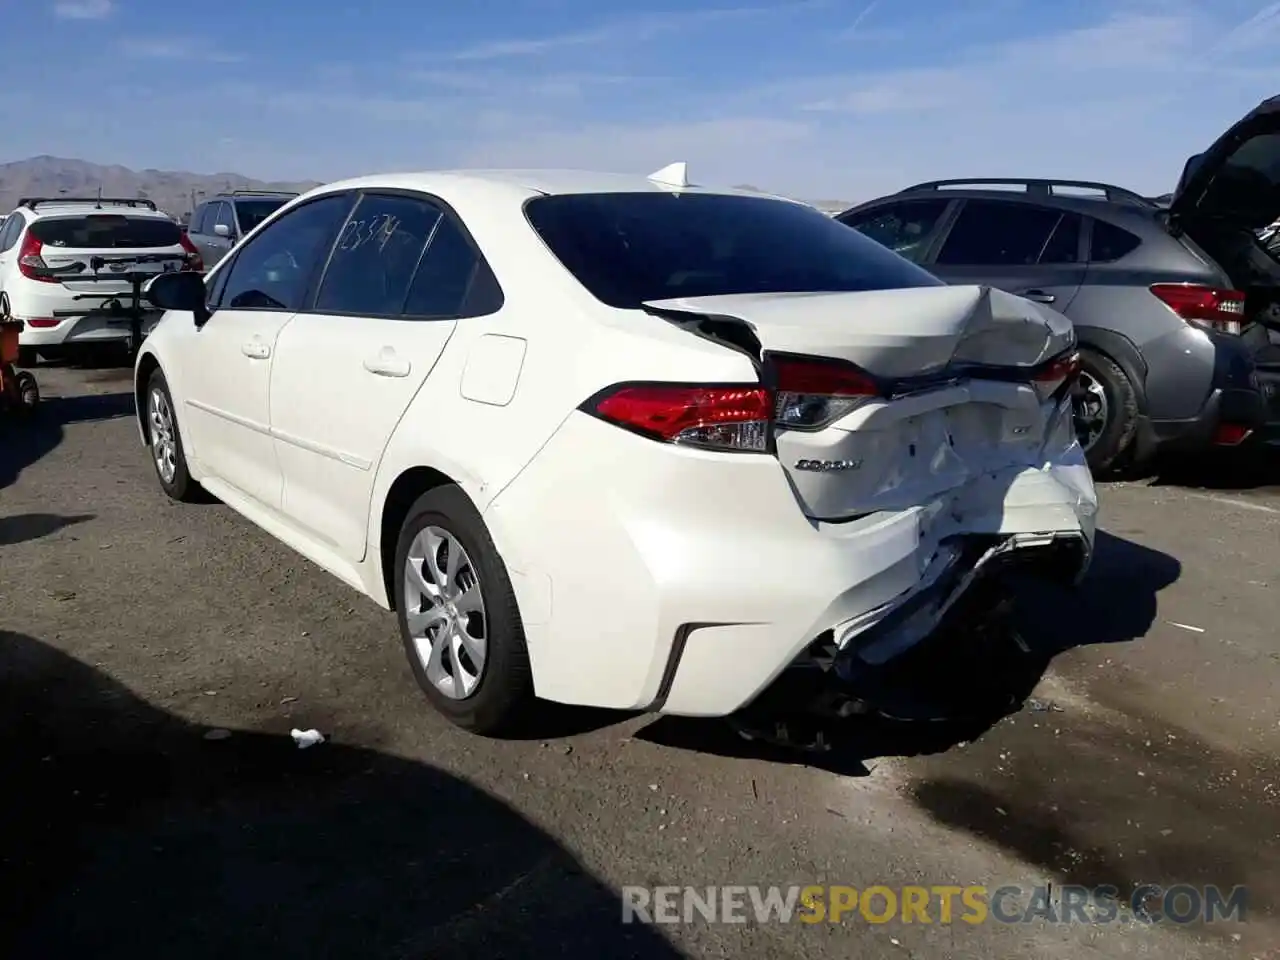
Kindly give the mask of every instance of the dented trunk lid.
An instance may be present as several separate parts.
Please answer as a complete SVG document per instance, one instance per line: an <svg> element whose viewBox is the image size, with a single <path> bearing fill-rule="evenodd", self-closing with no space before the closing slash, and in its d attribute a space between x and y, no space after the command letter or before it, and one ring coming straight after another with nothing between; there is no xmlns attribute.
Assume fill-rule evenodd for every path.
<svg viewBox="0 0 1280 960"><path fill-rule="evenodd" d="M1069 319L1051 309L990 287L971 285L837 293L751 294L650 301L644 307L703 335L754 354L761 363L771 354L801 355L851 363L881 383L881 396L870 397L833 422L816 429L775 429L776 452L808 517L842 522L886 510L917 509L954 514L958 503L981 488L980 503L1000 502L1003 481L1043 462L1046 442L1068 447L1075 440L1061 392L1051 396L1030 381L1033 373L1074 348L1075 336ZM1061 517L1070 518L1073 495L1064 489Z"/></svg>

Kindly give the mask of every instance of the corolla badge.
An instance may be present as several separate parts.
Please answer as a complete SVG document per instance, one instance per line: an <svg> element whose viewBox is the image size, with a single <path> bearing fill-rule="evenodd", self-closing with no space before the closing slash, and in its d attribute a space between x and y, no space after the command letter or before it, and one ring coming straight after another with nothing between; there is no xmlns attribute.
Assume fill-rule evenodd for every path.
<svg viewBox="0 0 1280 960"><path fill-rule="evenodd" d="M801 459L796 462L795 469L808 472L834 472L859 469L862 465L862 460L825 460Z"/></svg>

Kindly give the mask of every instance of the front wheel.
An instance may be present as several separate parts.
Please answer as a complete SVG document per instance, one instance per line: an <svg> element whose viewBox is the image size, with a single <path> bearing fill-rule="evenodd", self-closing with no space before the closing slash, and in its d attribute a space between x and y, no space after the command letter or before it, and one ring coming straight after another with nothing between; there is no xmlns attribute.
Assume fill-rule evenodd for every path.
<svg viewBox="0 0 1280 960"><path fill-rule="evenodd" d="M395 602L403 643L417 682L432 705L457 726L482 735L497 735L510 729L531 710L535 701L522 622L506 568L477 510L460 488L446 485L427 492L415 502L401 528L394 559Z"/></svg>
<svg viewBox="0 0 1280 960"><path fill-rule="evenodd" d="M1136 391L1123 369L1108 356L1088 349L1080 350L1081 368L1072 390L1073 418L1076 433L1091 469L1097 476L1120 468L1133 446L1139 424L1139 414Z"/></svg>
<svg viewBox="0 0 1280 960"><path fill-rule="evenodd" d="M159 482L166 495L179 502L196 502L200 497L200 486L191 478L187 465L181 436L170 392L162 372L158 369L151 374L147 389L147 432L153 462Z"/></svg>

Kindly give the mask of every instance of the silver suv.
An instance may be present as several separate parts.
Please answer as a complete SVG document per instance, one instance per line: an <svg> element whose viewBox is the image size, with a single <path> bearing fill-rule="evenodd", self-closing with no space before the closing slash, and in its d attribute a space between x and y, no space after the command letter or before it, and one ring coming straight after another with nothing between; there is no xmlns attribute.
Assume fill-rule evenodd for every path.
<svg viewBox="0 0 1280 960"><path fill-rule="evenodd" d="M297 194L284 192L238 190L217 195L203 202L193 213L187 231L189 238L201 255L206 269L211 268L237 244L240 239Z"/></svg>

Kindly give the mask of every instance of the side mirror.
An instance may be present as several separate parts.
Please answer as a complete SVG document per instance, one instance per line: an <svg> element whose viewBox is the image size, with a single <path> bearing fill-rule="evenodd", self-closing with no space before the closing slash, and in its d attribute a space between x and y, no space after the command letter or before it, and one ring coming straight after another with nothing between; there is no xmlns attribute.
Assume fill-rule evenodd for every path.
<svg viewBox="0 0 1280 960"><path fill-rule="evenodd" d="M214 235L224 238L231 238L231 229L229 225L220 223L214 225L213 230Z"/></svg>
<svg viewBox="0 0 1280 960"><path fill-rule="evenodd" d="M207 306L207 295L203 274L188 271L161 274L149 281L143 292L150 303L161 310L172 311L192 312L196 326L202 326L211 316Z"/></svg>

